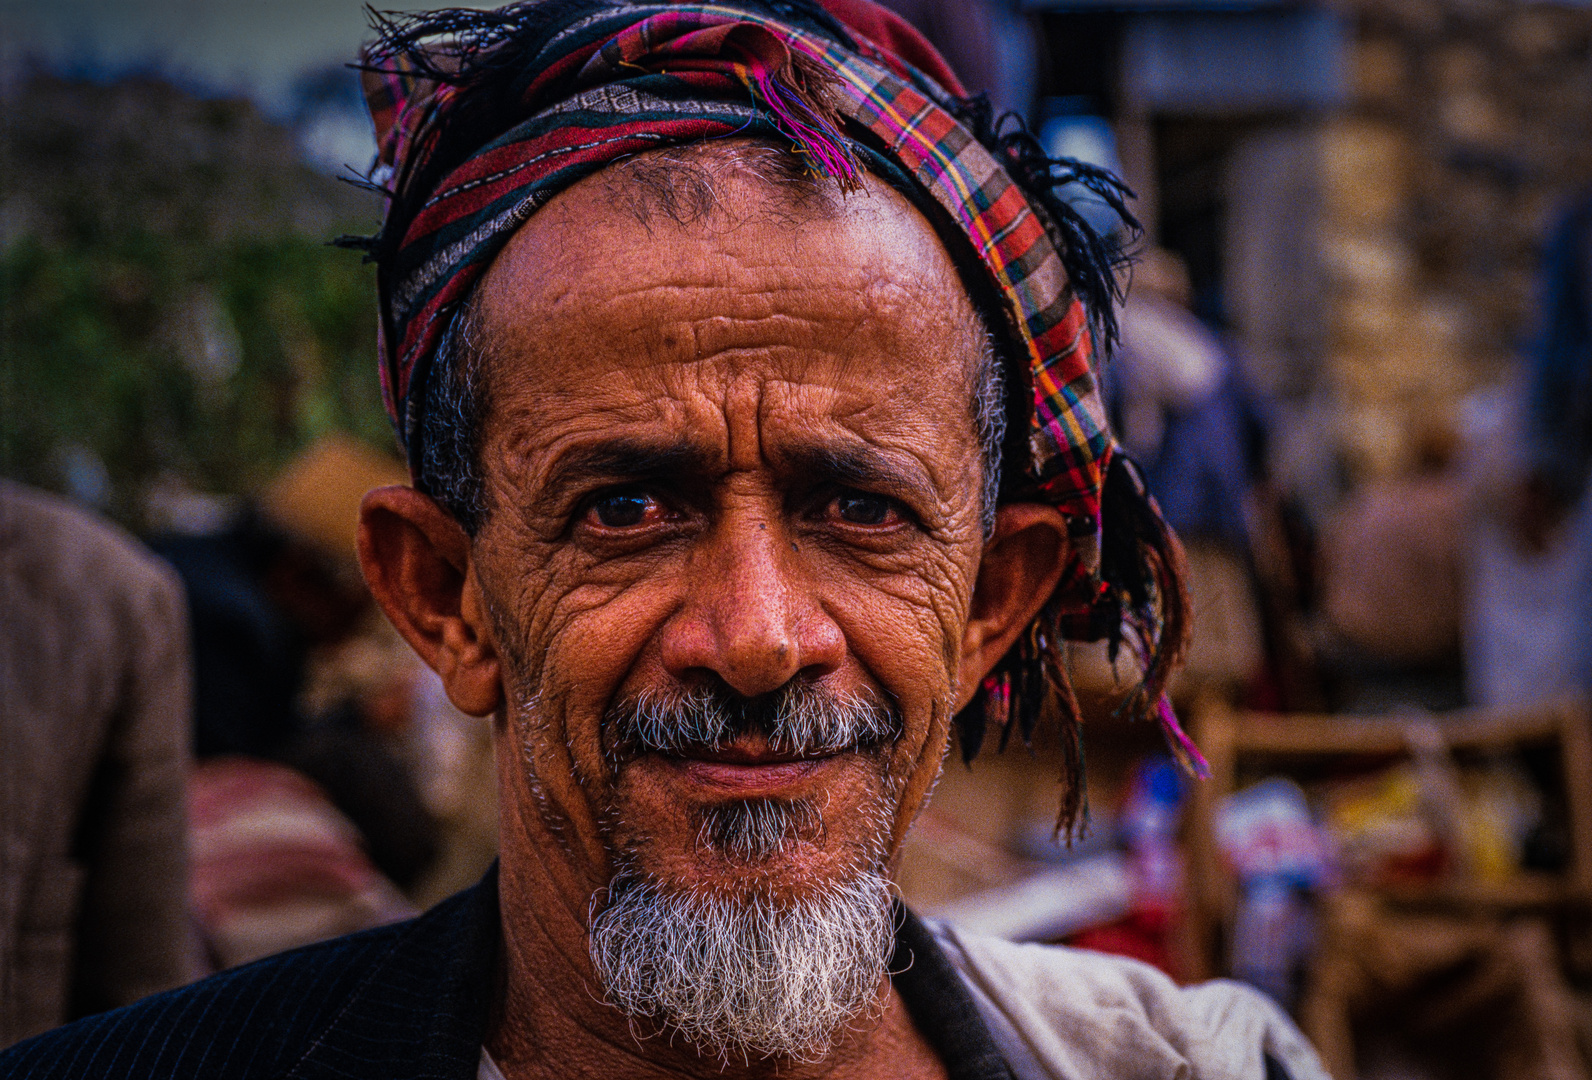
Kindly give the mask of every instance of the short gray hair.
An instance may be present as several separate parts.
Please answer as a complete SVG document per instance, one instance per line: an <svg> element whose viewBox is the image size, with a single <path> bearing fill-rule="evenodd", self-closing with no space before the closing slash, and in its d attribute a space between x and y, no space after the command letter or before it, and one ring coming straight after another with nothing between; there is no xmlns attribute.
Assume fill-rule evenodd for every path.
<svg viewBox="0 0 1592 1080"><path fill-rule="evenodd" d="M417 479L419 488L443 506L473 538L486 517L486 487L480 459L482 433L487 405L485 356L479 338L479 320L473 307L466 303L454 318L431 359L431 371L422 396L418 435L422 442Z"/></svg>

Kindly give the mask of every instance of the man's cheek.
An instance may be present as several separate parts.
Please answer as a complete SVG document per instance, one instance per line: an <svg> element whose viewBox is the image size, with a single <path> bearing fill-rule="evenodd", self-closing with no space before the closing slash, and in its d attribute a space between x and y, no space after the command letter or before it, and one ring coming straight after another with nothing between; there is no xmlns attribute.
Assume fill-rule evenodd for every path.
<svg viewBox="0 0 1592 1080"><path fill-rule="evenodd" d="M585 783L607 786L608 778L603 756L601 719L646 652L673 603L669 576L648 577L625 584L582 585L565 593L556 603L544 638L548 689L558 696L566 719L565 738L577 772Z"/></svg>
<svg viewBox="0 0 1592 1080"><path fill-rule="evenodd" d="M524 672L510 674L510 682L519 684L511 712L511 745L500 746L532 788L531 797L545 830L563 846L584 851L598 880L606 871L606 847L602 839L602 815L614 806L613 779L601 750L601 718L616 688L630 669L645 619L626 616L627 591L583 587L559 590L556 577L537 591L528 580L516 607L528 636Z"/></svg>
<svg viewBox="0 0 1592 1080"><path fill-rule="evenodd" d="M864 664L891 694L899 710L904 728L899 739L887 749L883 772L892 804L887 857L892 859L907 828L916 815L939 770L947 744L951 703L950 683L944 657L935 644L938 635L920 635L916 651L903 646L911 637L896 638L897 649L892 651L886 642L877 642L874 647L862 647ZM922 614L902 620L908 627L916 625Z"/></svg>
<svg viewBox="0 0 1592 1080"><path fill-rule="evenodd" d="M883 583L869 583L850 588L832 586L830 608L856 661L888 693L902 711L909 737L921 738L927 727L930 707L943 699L951 690L954 660L965 620L966 600L955 590L922 578L902 578Z"/></svg>

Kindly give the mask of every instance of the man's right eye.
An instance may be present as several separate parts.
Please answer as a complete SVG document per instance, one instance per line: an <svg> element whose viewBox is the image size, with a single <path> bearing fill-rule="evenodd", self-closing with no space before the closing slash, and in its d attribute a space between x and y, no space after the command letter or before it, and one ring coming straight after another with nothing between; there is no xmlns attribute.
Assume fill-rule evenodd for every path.
<svg viewBox="0 0 1592 1080"><path fill-rule="evenodd" d="M666 517L666 510L657 500L643 493L627 492L604 496L591 504L587 514L587 521L608 529L629 528L653 523Z"/></svg>

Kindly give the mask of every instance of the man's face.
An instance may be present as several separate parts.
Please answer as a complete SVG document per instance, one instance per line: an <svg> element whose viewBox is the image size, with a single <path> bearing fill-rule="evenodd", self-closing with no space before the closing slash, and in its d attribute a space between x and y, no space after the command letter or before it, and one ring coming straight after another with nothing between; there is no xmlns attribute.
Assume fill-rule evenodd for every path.
<svg viewBox="0 0 1592 1080"><path fill-rule="evenodd" d="M508 807L528 835L555 843L592 891L619 873L643 876L668 893L797 899L888 864L939 770L955 700L959 652L981 554L980 453L969 408L980 333L953 266L929 224L896 193L876 181L827 208L795 208L754 179L723 177L716 212L688 225L615 207L614 180L600 175L564 192L530 220L498 258L476 294L490 405L481 446L490 510L473 546L472 565L503 659L507 720L499 749L527 803ZM804 738L798 728L810 712L841 738ZM796 728L770 718L797 705ZM504 869L516 858L506 829Z"/></svg>

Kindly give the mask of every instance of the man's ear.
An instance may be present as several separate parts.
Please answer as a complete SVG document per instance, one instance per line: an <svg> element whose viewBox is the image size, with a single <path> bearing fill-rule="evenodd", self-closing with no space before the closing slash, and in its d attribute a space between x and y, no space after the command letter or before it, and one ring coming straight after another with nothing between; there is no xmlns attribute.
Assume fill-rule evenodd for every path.
<svg viewBox="0 0 1592 1080"><path fill-rule="evenodd" d="M431 498L407 486L376 488L365 495L360 510L358 549L364 576L375 598L391 622L427 664L440 675L451 702L467 714L483 716L494 712L503 701L500 662L477 583L471 569L471 540L460 525Z"/></svg>
<svg viewBox="0 0 1592 1080"><path fill-rule="evenodd" d="M1061 577L1070 542L1065 518L1055 507L1037 503L1014 503L998 508L993 536L985 546L962 644L957 687L957 710L965 706L973 697L984 677L1003 657L1050 598Z"/></svg>

